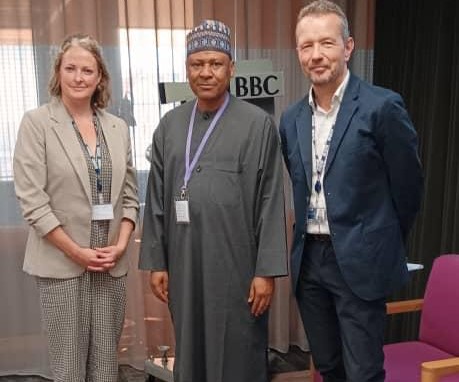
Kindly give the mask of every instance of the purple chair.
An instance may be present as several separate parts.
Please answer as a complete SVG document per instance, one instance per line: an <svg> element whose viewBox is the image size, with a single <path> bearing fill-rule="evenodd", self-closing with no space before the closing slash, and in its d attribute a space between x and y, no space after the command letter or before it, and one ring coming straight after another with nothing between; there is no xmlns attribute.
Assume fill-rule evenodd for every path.
<svg viewBox="0 0 459 382"><path fill-rule="evenodd" d="M395 302L387 303L388 314L403 313L422 309L418 340L384 345L386 378L386 382L459 382L459 254L447 254L435 259L426 287L424 299ZM318 372L312 369L313 382L323 382Z"/></svg>

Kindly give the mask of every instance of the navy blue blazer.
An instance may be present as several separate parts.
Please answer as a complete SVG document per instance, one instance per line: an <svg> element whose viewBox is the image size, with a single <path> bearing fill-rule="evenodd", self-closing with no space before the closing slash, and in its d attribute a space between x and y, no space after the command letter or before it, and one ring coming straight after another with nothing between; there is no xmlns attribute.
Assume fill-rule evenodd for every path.
<svg viewBox="0 0 459 382"><path fill-rule="evenodd" d="M404 283L408 277L405 254L405 240L420 206L423 187L423 176L417 149L417 135L400 95L387 89L374 86L351 74L339 111L324 172L323 189L325 195L330 233L338 264L345 280L353 292L361 298L367 300L379 299ZM284 159L292 181L295 215L294 235L291 258L291 278L295 292L299 275L306 231L306 214L310 199L312 176L311 110L306 97L290 107L282 114L279 128L281 137Z"/></svg>

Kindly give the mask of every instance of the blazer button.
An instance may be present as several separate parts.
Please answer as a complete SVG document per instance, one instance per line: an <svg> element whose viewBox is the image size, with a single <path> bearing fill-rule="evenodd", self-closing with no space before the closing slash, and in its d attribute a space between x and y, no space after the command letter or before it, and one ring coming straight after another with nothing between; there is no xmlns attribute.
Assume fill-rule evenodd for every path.
<svg viewBox="0 0 459 382"><path fill-rule="evenodd" d="M305 240L305 233L302 233L301 238L303 240Z"/></svg>
<svg viewBox="0 0 459 382"><path fill-rule="evenodd" d="M196 171L196 172L200 172L201 171L201 167L199 166L197 166Z"/></svg>

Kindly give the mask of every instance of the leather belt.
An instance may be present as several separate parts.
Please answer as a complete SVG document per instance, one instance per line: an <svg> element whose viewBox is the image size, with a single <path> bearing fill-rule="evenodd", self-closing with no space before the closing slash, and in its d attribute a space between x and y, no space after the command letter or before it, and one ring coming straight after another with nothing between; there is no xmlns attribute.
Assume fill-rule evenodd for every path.
<svg viewBox="0 0 459 382"><path fill-rule="evenodd" d="M327 242L331 242L331 240L330 235L326 234L309 234L309 232L306 236L306 240L311 241Z"/></svg>

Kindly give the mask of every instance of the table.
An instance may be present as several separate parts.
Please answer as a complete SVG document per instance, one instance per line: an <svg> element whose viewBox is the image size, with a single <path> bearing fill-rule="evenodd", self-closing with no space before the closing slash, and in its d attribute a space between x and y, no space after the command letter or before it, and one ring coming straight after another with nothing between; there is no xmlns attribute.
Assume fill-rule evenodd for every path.
<svg viewBox="0 0 459 382"><path fill-rule="evenodd" d="M421 264L415 263L407 263L407 264L408 271L412 271L421 270L425 267Z"/></svg>

